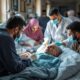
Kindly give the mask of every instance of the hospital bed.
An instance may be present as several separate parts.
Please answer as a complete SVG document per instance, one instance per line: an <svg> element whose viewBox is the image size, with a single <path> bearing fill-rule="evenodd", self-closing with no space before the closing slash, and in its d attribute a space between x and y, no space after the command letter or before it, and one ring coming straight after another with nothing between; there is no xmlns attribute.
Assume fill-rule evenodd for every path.
<svg viewBox="0 0 80 80"><path fill-rule="evenodd" d="M34 69L32 66L27 68L27 71L26 69L24 74L23 71L20 73L13 75L6 76L2 77L0 77L0 80L80 80L80 54L75 52L75 51L72 50L66 47L62 46L61 47L62 51L63 49L63 53L59 56L60 57L55 60L55 59L53 56L54 60L53 61L52 57L49 58L51 58L53 62L52 62L53 64L56 60L58 65L57 69L55 65L54 67L55 64L49 68L47 68L47 72L46 73L45 69L38 67L35 66ZM61 61L59 61L60 58ZM49 64L51 64L50 62Z"/></svg>

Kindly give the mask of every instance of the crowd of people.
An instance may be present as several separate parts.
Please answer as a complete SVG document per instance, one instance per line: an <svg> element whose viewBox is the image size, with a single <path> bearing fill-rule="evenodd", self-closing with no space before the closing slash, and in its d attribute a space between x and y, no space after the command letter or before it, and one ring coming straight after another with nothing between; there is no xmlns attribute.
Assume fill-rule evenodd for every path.
<svg viewBox="0 0 80 80"><path fill-rule="evenodd" d="M15 41L17 37L19 39L20 34L25 34L25 36L26 36L35 41L35 42L34 46L41 45L47 45L46 52L47 54L47 52L54 56L56 56L58 57L62 52L59 46L63 45L64 47L68 47L73 50L77 52L78 53L80 53L80 19L74 16L75 12L73 10L67 11L68 17L64 17L63 14L62 16L58 8L52 8L49 13L49 17L45 16L38 19L33 18L28 21L28 24L21 15L15 15L9 18L6 22L4 26L5 26L4 30L0 29L0 76L3 76L18 73L20 72L31 65L31 62L36 59L36 55L34 55L30 53L26 52L19 55L17 53L14 41ZM29 43L29 45L26 45L27 41L26 40L25 46L28 47L28 46L31 47ZM29 59L28 56L28 55L30 55Z"/></svg>

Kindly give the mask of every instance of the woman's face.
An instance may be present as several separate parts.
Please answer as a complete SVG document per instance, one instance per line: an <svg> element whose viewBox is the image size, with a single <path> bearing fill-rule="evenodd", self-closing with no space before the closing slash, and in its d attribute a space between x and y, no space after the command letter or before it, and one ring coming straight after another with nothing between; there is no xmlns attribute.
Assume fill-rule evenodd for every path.
<svg viewBox="0 0 80 80"><path fill-rule="evenodd" d="M38 30L38 24L37 24L32 27L32 31L35 32Z"/></svg>

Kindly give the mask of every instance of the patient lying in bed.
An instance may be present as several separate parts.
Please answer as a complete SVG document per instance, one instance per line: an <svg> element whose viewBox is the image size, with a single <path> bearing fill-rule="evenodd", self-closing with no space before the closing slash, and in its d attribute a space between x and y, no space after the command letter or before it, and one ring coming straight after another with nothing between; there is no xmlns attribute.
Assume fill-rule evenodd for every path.
<svg viewBox="0 0 80 80"><path fill-rule="evenodd" d="M51 55L56 56L54 57L58 57L62 52L61 48L55 45L49 45L46 49L46 50L43 54L45 53ZM25 58L29 58L33 61L33 60L37 59L37 54L28 52L25 53L21 55L20 54L21 58L24 58L24 54L25 56Z"/></svg>
<svg viewBox="0 0 80 80"><path fill-rule="evenodd" d="M62 53L62 52L61 48L55 45L51 45L47 47L49 48L46 49L46 53L50 54L57 57L58 56Z"/></svg>

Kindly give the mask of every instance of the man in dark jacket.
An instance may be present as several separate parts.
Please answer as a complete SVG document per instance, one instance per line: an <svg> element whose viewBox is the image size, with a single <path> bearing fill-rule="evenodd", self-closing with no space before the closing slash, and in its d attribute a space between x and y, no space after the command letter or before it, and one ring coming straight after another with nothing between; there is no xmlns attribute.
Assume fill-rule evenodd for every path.
<svg viewBox="0 0 80 80"><path fill-rule="evenodd" d="M17 55L15 47L14 39L20 32L20 31L25 24L25 22L22 18L18 16L13 16L15 17L11 17L7 22L6 25L6 29L4 30L0 30L0 76L9 75L10 74L14 74L20 72L30 65L31 64L31 60L26 58L25 56L27 55L25 54L20 57L21 56Z"/></svg>

